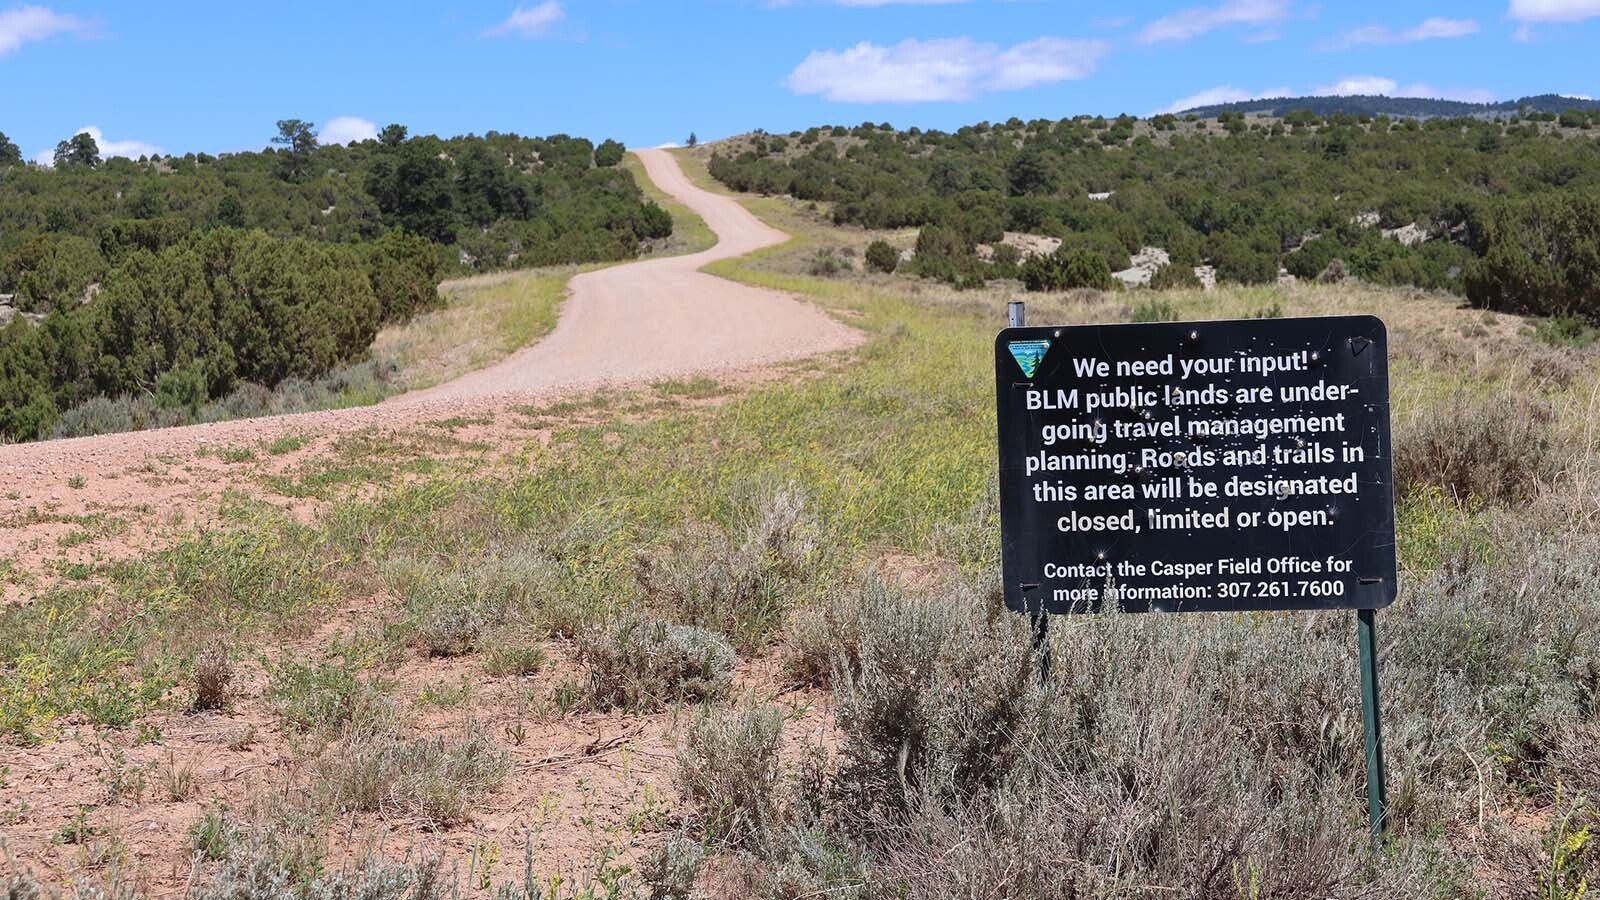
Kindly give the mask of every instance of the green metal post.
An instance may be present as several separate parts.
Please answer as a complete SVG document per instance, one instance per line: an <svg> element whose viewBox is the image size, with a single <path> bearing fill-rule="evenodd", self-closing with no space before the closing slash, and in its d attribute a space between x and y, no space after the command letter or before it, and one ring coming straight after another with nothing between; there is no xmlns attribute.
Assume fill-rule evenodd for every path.
<svg viewBox="0 0 1600 900"><path fill-rule="evenodd" d="M1372 840L1375 844L1381 841L1386 825L1386 773L1383 754L1378 682L1378 666L1375 627L1375 609L1357 609L1359 657L1362 702L1365 728L1365 749L1367 772L1367 793Z"/></svg>

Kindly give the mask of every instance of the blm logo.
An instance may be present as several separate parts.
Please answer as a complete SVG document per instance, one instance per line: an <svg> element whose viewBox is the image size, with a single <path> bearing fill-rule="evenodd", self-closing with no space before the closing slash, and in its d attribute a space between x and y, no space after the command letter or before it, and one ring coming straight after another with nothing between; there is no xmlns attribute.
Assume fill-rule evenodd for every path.
<svg viewBox="0 0 1600 900"><path fill-rule="evenodd" d="M1011 354L1024 376L1030 379L1034 377L1040 363L1050 348L1052 342L1048 340L1009 341L1008 347Z"/></svg>

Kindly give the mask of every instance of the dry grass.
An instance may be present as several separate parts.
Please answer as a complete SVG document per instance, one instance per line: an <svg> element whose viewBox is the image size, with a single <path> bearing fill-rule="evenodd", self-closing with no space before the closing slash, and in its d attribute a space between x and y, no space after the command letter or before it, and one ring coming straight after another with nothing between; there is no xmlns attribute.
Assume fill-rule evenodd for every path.
<svg viewBox="0 0 1600 900"><path fill-rule="evenodd" d="M498 360L543 335L554 327L560 302L565 297L567 281L585 267L567 266L517 272L495 273L446 281L439 290L446 302L444 308L419 315L407 323L387 327L378 333L371 350L374 357L395 359L409 390L437 385Z"/></svg>
<svg viewBox="0 0 1600 900"><path fill-rule="evenodd" d="M431 830L468 820L475 802L502 783L509 769L509 757L480 728L470 725L457 735L406 739L387 723L380 727L356 727L347 730L341 741L318 762L310 794L321 808L336 812L369 812L408 818Z"/></svg>
<svg viewBox="0 0 1600 900"><path fill-rule="evenodd" d="M596 626L578 640L577 654L588 675L588 699L594 709L648 712L676 702L697 702L723 696L729 687L736 655L723 636L694 626L673 624L626 615L610 624Z"/></svg>

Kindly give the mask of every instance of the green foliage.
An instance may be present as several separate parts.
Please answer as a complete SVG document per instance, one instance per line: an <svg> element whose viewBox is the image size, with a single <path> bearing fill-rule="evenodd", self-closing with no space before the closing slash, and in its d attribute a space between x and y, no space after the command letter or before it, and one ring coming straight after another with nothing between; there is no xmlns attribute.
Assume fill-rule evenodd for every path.
<svg viewBox="0 0 1600 900"><path fill-rule="evenodd" d="M1063 240L1062 248L1068 250L1084 250L1100 256L1105 260L1108 271L1119 271L1131 267L1131 257L1128 248L1113 234L1101 231L1070 233Z"/></svg>
<svg viewBox="0 0 1600 900"><path fill-rule="evenodd" d="M280 174L287 180L297 180L305 174L309 166L311 157L317 147L317 136L310 122L298 119L289 119L277 121L278 133L271 139L272 143L285 147L280 166Z"/></svg>
<svg viewBox="0 0 1600 900"><path fill-rule="evenodd" d="M383 323L403 321L442 304L436 285L458 258L474 269L610 260L634 256L642 241L671 235L672 215L644 198L631 174L618 166L595 168L594 157L611 158L622 148L561 135L540 139L501 134L463 138L407 137L403 126L388 126L378 141L320 147L309 122L285 119L271 151L142 161L97 160L88 134L63 143L60 166L11 169L0 182L0 293L13 293L21 311L46 315L37 326L20 318L0 331L0 440L29 440L51 432L61 415L99 396L107 398L68 426L69 432L120 421L170 424L197 419L202 408L232 397L247 385L266 393L287 380L311 383L360 359Z"/></svg>
<svg viewBox="0 0 1600 900"><path fill-rule="evenodd" d="M595 165L603 168L616 166L621 162L626 151L625 145L612 139L606 139L596 149L594 155Z"/></svg>
<svg viewBox="0 0 1600 900"><path fill-rule="evenodd" d="M95 168L101 164L98 146L93 137L86 132L80 132L69 139L59 142L55 149L52 162L54 167L63 169L74 168Z"/></svg>
<svg viewBox="0 0 1600 900"><path fill-rule="evenodd" d="M975 278L982 282L981 263L975 253L975 243L957 228L943 225L930 225L923 228L919 233L910 267L924 277L935 278L953 284L959 284L965 279Z"/></svg>
<svg viewBox="0 0 1600 900"><path fill-rule="evenodd" d="M1156 290L1183 289L1191 290L1200 289L1203 285L1191 266L1174 262L1163 266L1153 273L1149 286Z"/></svg>
<svg viewBox="0 0 1600 900"><path fill-rule="evenodd" d="M1535 324L1534 333L1539 340L1552 346L1559 347L1585 348L1592 345L1600 336L1600 329L1591 326L1583 319L1574 315L1560 315L1540 320Z"/></svg>
<svg viewBox="0 0 1600 900"><path fill-rule="evenodd" d="M0 167L8 167L21 164L22 156L19 147L2 132L0 132Z"/></svg>
<svg viewBox="0 0 1600 900"><path fill-rule="evenodd" d="M1466 295L1477 305L1547 316L1574 315L1600 323L1600 191L1546 195L1506 201L1491 208L1478 225L1483 255L1472 263L1466 274Z"/></svg>
<svg viewBox="0 0 1600 900"><path fill-rule="evenodd" d="M1112 290L1114 286L1111 270L1103 255L1089 249L1077 248L1064 244L1051 254L1030 257L1021 267L1021 277L1026 288L1031 291L1057 291L1086 288L1101 290Z"/></svg>
<svg viewBox="0 0 1600 900"><path fill-rule="evenodd" d="M290 658L267 666L269 679L265 697L284 722L302 730L331 729L378 714L374 705L380 702L376 691L362 680L354 669L341 662L301 663Z"/></svg>
<svg viewBox="0 0 1600 900"><path fill-rule="evenodd" d="M893 273L899 265L900 259L899 251L887 242L880 239L872 242L867 246L864 257L866 266L870 270L885 273Z"/></svg>
<svg viewBox="0 0 1600 900"><path fill-rule="evenodd" d="M1289 113L1281 123L1257 122L1230 108L1218 118L1227 134L1179 126L1171 115L1150 120L1161 142L1136 139L1132 118L983 123L948 132L837 128L853 138L847 152L822 137L834 129L812 129L799 142L809 151L788 157L719 151L707 164L712 177L737 190L831 203L834 222L872 228L946 228L968 243L994 243L1003 229L1055 237L1104 253L1112 272L1126 267L1126 252L1148 245L1167 249L1175 265L1213 264L1220 280L1248 285L1272 283L1282 266L1300 279L1315 279L1337 257L1347 274L1374 283L1459 291L1472 270L1485 305L1547 313L1561 313L1600 283L1592 271L1592 200L1600 186L1594 141L1476 119L1387 120L1318 106ZM949 247L913 263L920 273L956 284L1008 274L968 265ZM1372 211L1384 229L1418 225L1428 238L1409 246L1352 223ZM1477 269L1471 265L1495 240L1512 245ZM1335 98L1353 103L1384 98Z"/></svg>
<svg viewBox="0 0 1600 900"><path fill-rule="evenodd" d="M635 230L640 240L660 240L671 236L673 232L673 220L670 214L661 206L653 201L645 201L640 208Z"/></svg>
<svg viewBox="0 0 1600 900"><path fill-rule="evenodd" d="M0 271L0 286L15 294L18 308L26 311L43 312L74 307L84 300L88 286L104 277L106 264L96 243L76 235L42 234L24 243L11 254Z"/></svg>
<svg viewBox="0 0 1600 900"><path fill-rule="evenodd" d="M806 270L812 275L822 277L830 277L836 275L848 265L838 256L833 248L820 248L814 254Z"/></svg>
<svg viewBox="0 0 1600 900"><path fill-rule="evenodd" d="M371 287L381 306L381 319L386 322L402 322L421 312L437 308L444 303L437 289L441 274L438 256L432 244L423 237L396 230L387 233L364 247L366 266Z"/></svg>

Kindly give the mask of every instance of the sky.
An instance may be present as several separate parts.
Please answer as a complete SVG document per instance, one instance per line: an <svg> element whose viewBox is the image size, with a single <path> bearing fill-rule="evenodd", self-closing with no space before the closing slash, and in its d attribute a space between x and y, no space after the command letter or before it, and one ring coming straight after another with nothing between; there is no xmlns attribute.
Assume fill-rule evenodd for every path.
<svg viewBox="0 0 1600 900"><path fill-rule="evenodd" d="M237 151L265 147L279 118L312 120L327 143L363 139L388 122L443 136L494 130L532 135L565 133L645 147L762 129L780 133L820 124L875 122L949 130L981 120L1129 113L1142 116L1198 104L1284 94L1373 93L1491 101L1547 92L1600 96L1600 0L1463 0L1446 4L1271 0L1093 3L1022 0L595 0L319 2L229 3L0 1L0 128L29 158L48 157L56 142L88 129L107 155Z"/></svg>

